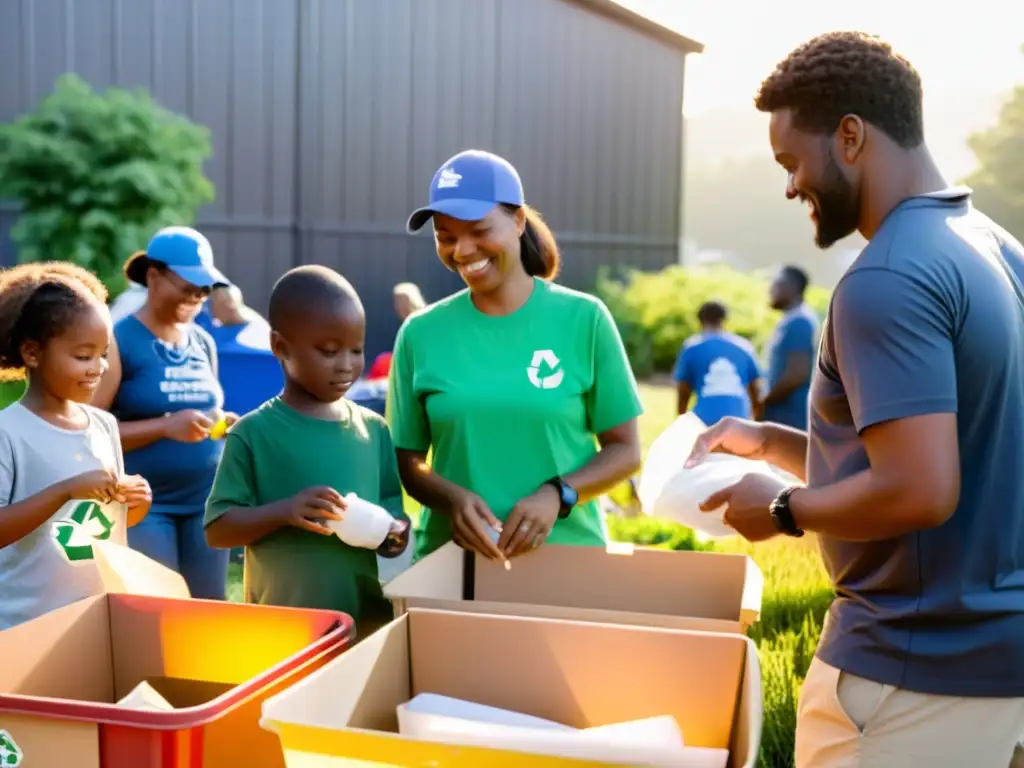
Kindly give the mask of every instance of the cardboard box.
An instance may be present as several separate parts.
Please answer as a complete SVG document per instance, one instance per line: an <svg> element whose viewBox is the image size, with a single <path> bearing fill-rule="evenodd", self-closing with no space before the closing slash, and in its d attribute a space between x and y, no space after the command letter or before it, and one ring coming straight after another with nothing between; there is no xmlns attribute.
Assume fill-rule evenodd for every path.
<svg viewBox="0 0 1024 768"><path fill-rule="evenodd" d="M742 633L759 617L764 576L749 557L731 554L639 548L627 543L612 543L606 548L549 545L512 561L511 569L448 543L395 578L383 590L393 602L396 617L413 607L531 616L712 631Z"/></svg>
<svg viewBox="0 0 1024 768"><path fill-rule="evenodd" d="M688 746L730 750L729 768L752 768L757 760L762 722L760 672L754 643L740 635L535 618L413 609L292 688L264 702L262 726L280 735L288 768L340 768L360 759L375 766L479 766L500 767L573 765L579 768L610 763L536 755L525 738L516 751L460 746L398 736L397 707L420 693L429 692L511 710L582 729L650 717L673 715Z"/></svg>
<svg viewBox="0 0 1024 768"><path fill-rule="evenodd" d="M249 768L280 768L284 762L277 742L258 727L261 700L335 657L347 646L352 630L351 618L339 613L244 605L213 601L168 599L126 594L106 594L82 600L0 633L0 744L0 748L21 756L20 768L178 768L237 765ZM116 705L144 680L176 709L169 711L146 711Z"/></svg>

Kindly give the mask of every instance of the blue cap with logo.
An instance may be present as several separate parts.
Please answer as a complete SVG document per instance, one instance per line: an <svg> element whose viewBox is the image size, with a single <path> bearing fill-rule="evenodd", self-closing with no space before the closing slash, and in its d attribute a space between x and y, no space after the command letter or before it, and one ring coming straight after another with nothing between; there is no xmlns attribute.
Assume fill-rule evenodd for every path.
<svg viewBox="0 0 1024 768"><path fill-rule="evenodd" d="M407 223L407 232L413 233L419 230L437 213L466 221L475 221L483 218L498 205L503 204L518 206L524 205L524 194L521 180L517 171L507 160L491 153L479 150L466 150L447 160L435 174L430 187L429 204L413 212Z"/></svg>
<svg viewBox="0 0 1024 768"><path fill-rule="evenodd" d="M207 238L195 229L182 226L173 226L160 229L148 243L146 250L136 253L126 262L124 270L127 277L133 282L145 286L147 269L155 262L163 265L187 282L201 288L231 285L230 281L214 266L213 250Z"/></svg>

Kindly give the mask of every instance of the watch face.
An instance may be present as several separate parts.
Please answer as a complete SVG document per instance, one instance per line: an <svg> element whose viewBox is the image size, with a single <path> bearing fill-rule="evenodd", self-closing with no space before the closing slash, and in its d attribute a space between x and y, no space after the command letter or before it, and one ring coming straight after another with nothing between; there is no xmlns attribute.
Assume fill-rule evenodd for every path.
<svg viewBox="0 0 1024 768"><path fill-rule="evenodd" d="M579 496L577 491L566 484L563 483L561 487L561 499L563 504L570 507L575 506L578 500Z"/></svg>

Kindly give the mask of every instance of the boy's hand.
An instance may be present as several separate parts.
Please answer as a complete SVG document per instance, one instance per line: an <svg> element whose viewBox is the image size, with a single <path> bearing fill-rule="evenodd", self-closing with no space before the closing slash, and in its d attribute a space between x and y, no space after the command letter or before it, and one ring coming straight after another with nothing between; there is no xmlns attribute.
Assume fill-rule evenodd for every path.
<svg viewBox="0 0 1024 768"><path fill-rule="evenodd" d="M392 528L382 545L377 550L377 554L382 557L390 559L400 556L406 549L409 543L411 527L409 522L405 520L395 520L392 524Z"/></svg>
<svg viewBox="0 0 1024 768"><path fill-rule="evenodd" d="M152 492L148 481L139 475L121 477L115 496L116 500L126 504L128 513L128 528L136 525L144 518L150 509L152 502Z"/></svg>
<svg viewBox="0 0 1024 768"><path fill-rule="evenodd" d="M63 489L70 499L83 500L93 500L105 503L115 500L118 486L118 479L116 473L107 469L101 469L86 472L68 479L62 483Z"/></svg>
<svg viewBox="0 0 1024 768"><path fill-rule="evenodd" d="M328 486L319 486L305 489L292 498L285 506L285 523L321 535L334 535L334 532L321 521L333 520L340 521L347 507L347 502L336 490Z"/></svg>

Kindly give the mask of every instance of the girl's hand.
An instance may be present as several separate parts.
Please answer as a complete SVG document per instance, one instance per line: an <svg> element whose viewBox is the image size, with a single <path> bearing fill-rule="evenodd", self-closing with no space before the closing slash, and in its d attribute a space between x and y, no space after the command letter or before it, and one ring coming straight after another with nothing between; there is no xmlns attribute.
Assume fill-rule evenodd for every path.
<svg viewBox="0 0 1024 768"><path fill-rule="evenodd" d="M126 504L128 512L128 528L138 524L146 515L150 509L152 502L152 492L148 481L140 475L132 475L121 478L117 488L116 500Z"/></svg>
<svg viewBox="0 0 1024 768"><path fill-rule="evenodd" d="M68 479L61 483L63 492L71 499L78 500L93 500L106 503L116 500L118 485L117 475L108 468L86 472Z"/></svg>
<svg viewBox="0 0 1024 768"><path fill-rule="evenodd" d="M505 521L504 529L498 542L498 546L508 558L524 554L537 548L543 544L557 520L562 501L556 489L550 485L545 485L532 494L517 503Z"/></svg>

